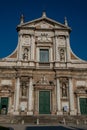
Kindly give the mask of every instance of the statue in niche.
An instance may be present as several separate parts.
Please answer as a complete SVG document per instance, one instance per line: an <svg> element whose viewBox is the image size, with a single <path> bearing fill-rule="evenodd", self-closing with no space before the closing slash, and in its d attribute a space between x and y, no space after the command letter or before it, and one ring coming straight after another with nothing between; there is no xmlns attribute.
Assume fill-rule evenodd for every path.
<svg viewBox="0 0 87 130"><path fill-rule="evenodd" d="M66 83L62 83L62 97L67 97L67 88Z"/></svg>
<svg viewBox="0 0 87 130"><path fill-rule="evenodd" d="M65 52L63 48L61 48L60 51L60 61L65 61Z"/></svg>
<svg viewBox="0 0 87 130"><path fill-rule="evenodd" d="M22 86L22 96L26 96L27 94L27 88L25 83L23 83Z"/></svg>
<svg viewBox="0 0 87 130"><path fill-rule="evenodd" d="M28 50L29 52L28 48L24 48L23 58L24 60L28 60Z"/></svg>

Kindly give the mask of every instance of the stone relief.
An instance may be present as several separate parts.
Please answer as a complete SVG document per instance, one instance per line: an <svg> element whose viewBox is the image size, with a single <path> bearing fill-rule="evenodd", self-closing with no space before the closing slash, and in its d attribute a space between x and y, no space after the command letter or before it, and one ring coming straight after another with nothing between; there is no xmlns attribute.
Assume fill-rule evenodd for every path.
<svg viewBox="0 0 87 130"><path fill-rule="evenodd" d="M65 36L59 36L58 39L59 45L61 46L65 46Z"/></svg>
<svg viewBox="0 0 87 130"><path fill-rule="evenodd" d="M25 112L27 108L27 102L21 102L20 104L20 108L21 112Z"/></svg>
<svg viewBox="0 0 87 130"><path fill-rule="evenodd" d="M44 22L43 23L42 22L40 26L42 27L40 28L49 28L49 26Z"/></svg>
<svg viewBox="0 0 87 130"><path fill-rule="evenodd" d="M45 75L42 75L41 79L39 79L41 80L36 83L39 84L44 85L49 84L47 79L46 79Z"/></svg>
<svg viewBox="0 0 87 130"><path fill-rule="evenodd" d="M27 45L30 46L30 36L28 35L23 35L23 45Z"/></svg>
<svg viewBox="0 0 87 130"><path fill-rule="evenodd" d="M6 85L4 86L0 86L0 92L3 93L5 92L6 93L10 94L15 91L13 89L11 86Z"/></svg>

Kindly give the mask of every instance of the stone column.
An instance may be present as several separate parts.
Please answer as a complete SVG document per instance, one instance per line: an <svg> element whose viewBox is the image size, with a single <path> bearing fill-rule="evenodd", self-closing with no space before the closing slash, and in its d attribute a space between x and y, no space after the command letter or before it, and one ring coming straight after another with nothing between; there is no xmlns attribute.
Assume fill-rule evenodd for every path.
<svg viewBox="0 0 87 130"><path fill-rule="evenodd" d="M19 101L20 89L20 78L18 76L16 80L16 85L15 98L15 110L14 114L17 115L19 114Z"/></svg>
<svg viewBox="0 0 87 130"><path fill-rule="evenodd" d="M70 101L69 99L70 109L70 115L75 115L74 100L73 89L72 79L70 77L69 80L69 97Z"/></svg>
<svg viewBox="0 0 87 130"><path fill-rule="evenodd" d="M30 78L29 87L28 91L29 89L28 96L28 110L27 115L33 115L33 91L32 78Z"/></svg>
<svg viewBox="0 0 87 130"><path fill-rule="evenodd" d="M80 115L80 106L79 97L77 95L77 114Z"/></svg>
<svg viewBox="0 0 87 130"><path fill-rule="evenodd" d="M60 85L58 77L57 80L56 90L57 98L57 115L62 115L61 106L60 91Z"/></svg>

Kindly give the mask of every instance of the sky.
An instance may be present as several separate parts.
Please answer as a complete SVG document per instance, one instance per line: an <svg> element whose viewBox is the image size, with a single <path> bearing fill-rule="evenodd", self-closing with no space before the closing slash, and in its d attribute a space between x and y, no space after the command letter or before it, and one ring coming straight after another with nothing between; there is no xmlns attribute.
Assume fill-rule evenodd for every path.
<svg viewBox="0 0 87 130"><path fill-rule="evenodd" d="M9 55L16 49L18 42L18 34L16 30L17 25L20 23L20 18L21 14L23 14L25 18L25 22L27 22L41 17L42 16L42 12L45 11L47 16L48 17L52 19L58 21L56 22L64 23L64 17L67 17L69 28L70 26L72 30L70 34L70 44L71 48L76 55L80 58L87 61L87 0L0 0L0 58L3 58Z"/></svg>

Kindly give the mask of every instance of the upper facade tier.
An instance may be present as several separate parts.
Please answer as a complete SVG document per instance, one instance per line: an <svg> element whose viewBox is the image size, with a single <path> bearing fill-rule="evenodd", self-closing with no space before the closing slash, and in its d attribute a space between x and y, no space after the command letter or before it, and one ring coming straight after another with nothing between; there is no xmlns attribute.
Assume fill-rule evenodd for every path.
<svg viewBox="0 0 87 130"><path fill-rule="evenodd" d="M68 67L73 68L87 68L87 62L84 61L77 57L73 52L70 47L70 35L71 29L68 25L67 19L65 18L64 24L62 24L58 22L47 17L45 12L43 12L42 16L39 18L28 22L24 22L24 18L22 14L21 18L20 23L17 27L18 37L18 43L17 47L13 53L7 57L3 58L0 62L0 66L22 66L40 68L48 67L51 68L64 68ZM5 63L7 64L4 64Z"/></svg>

